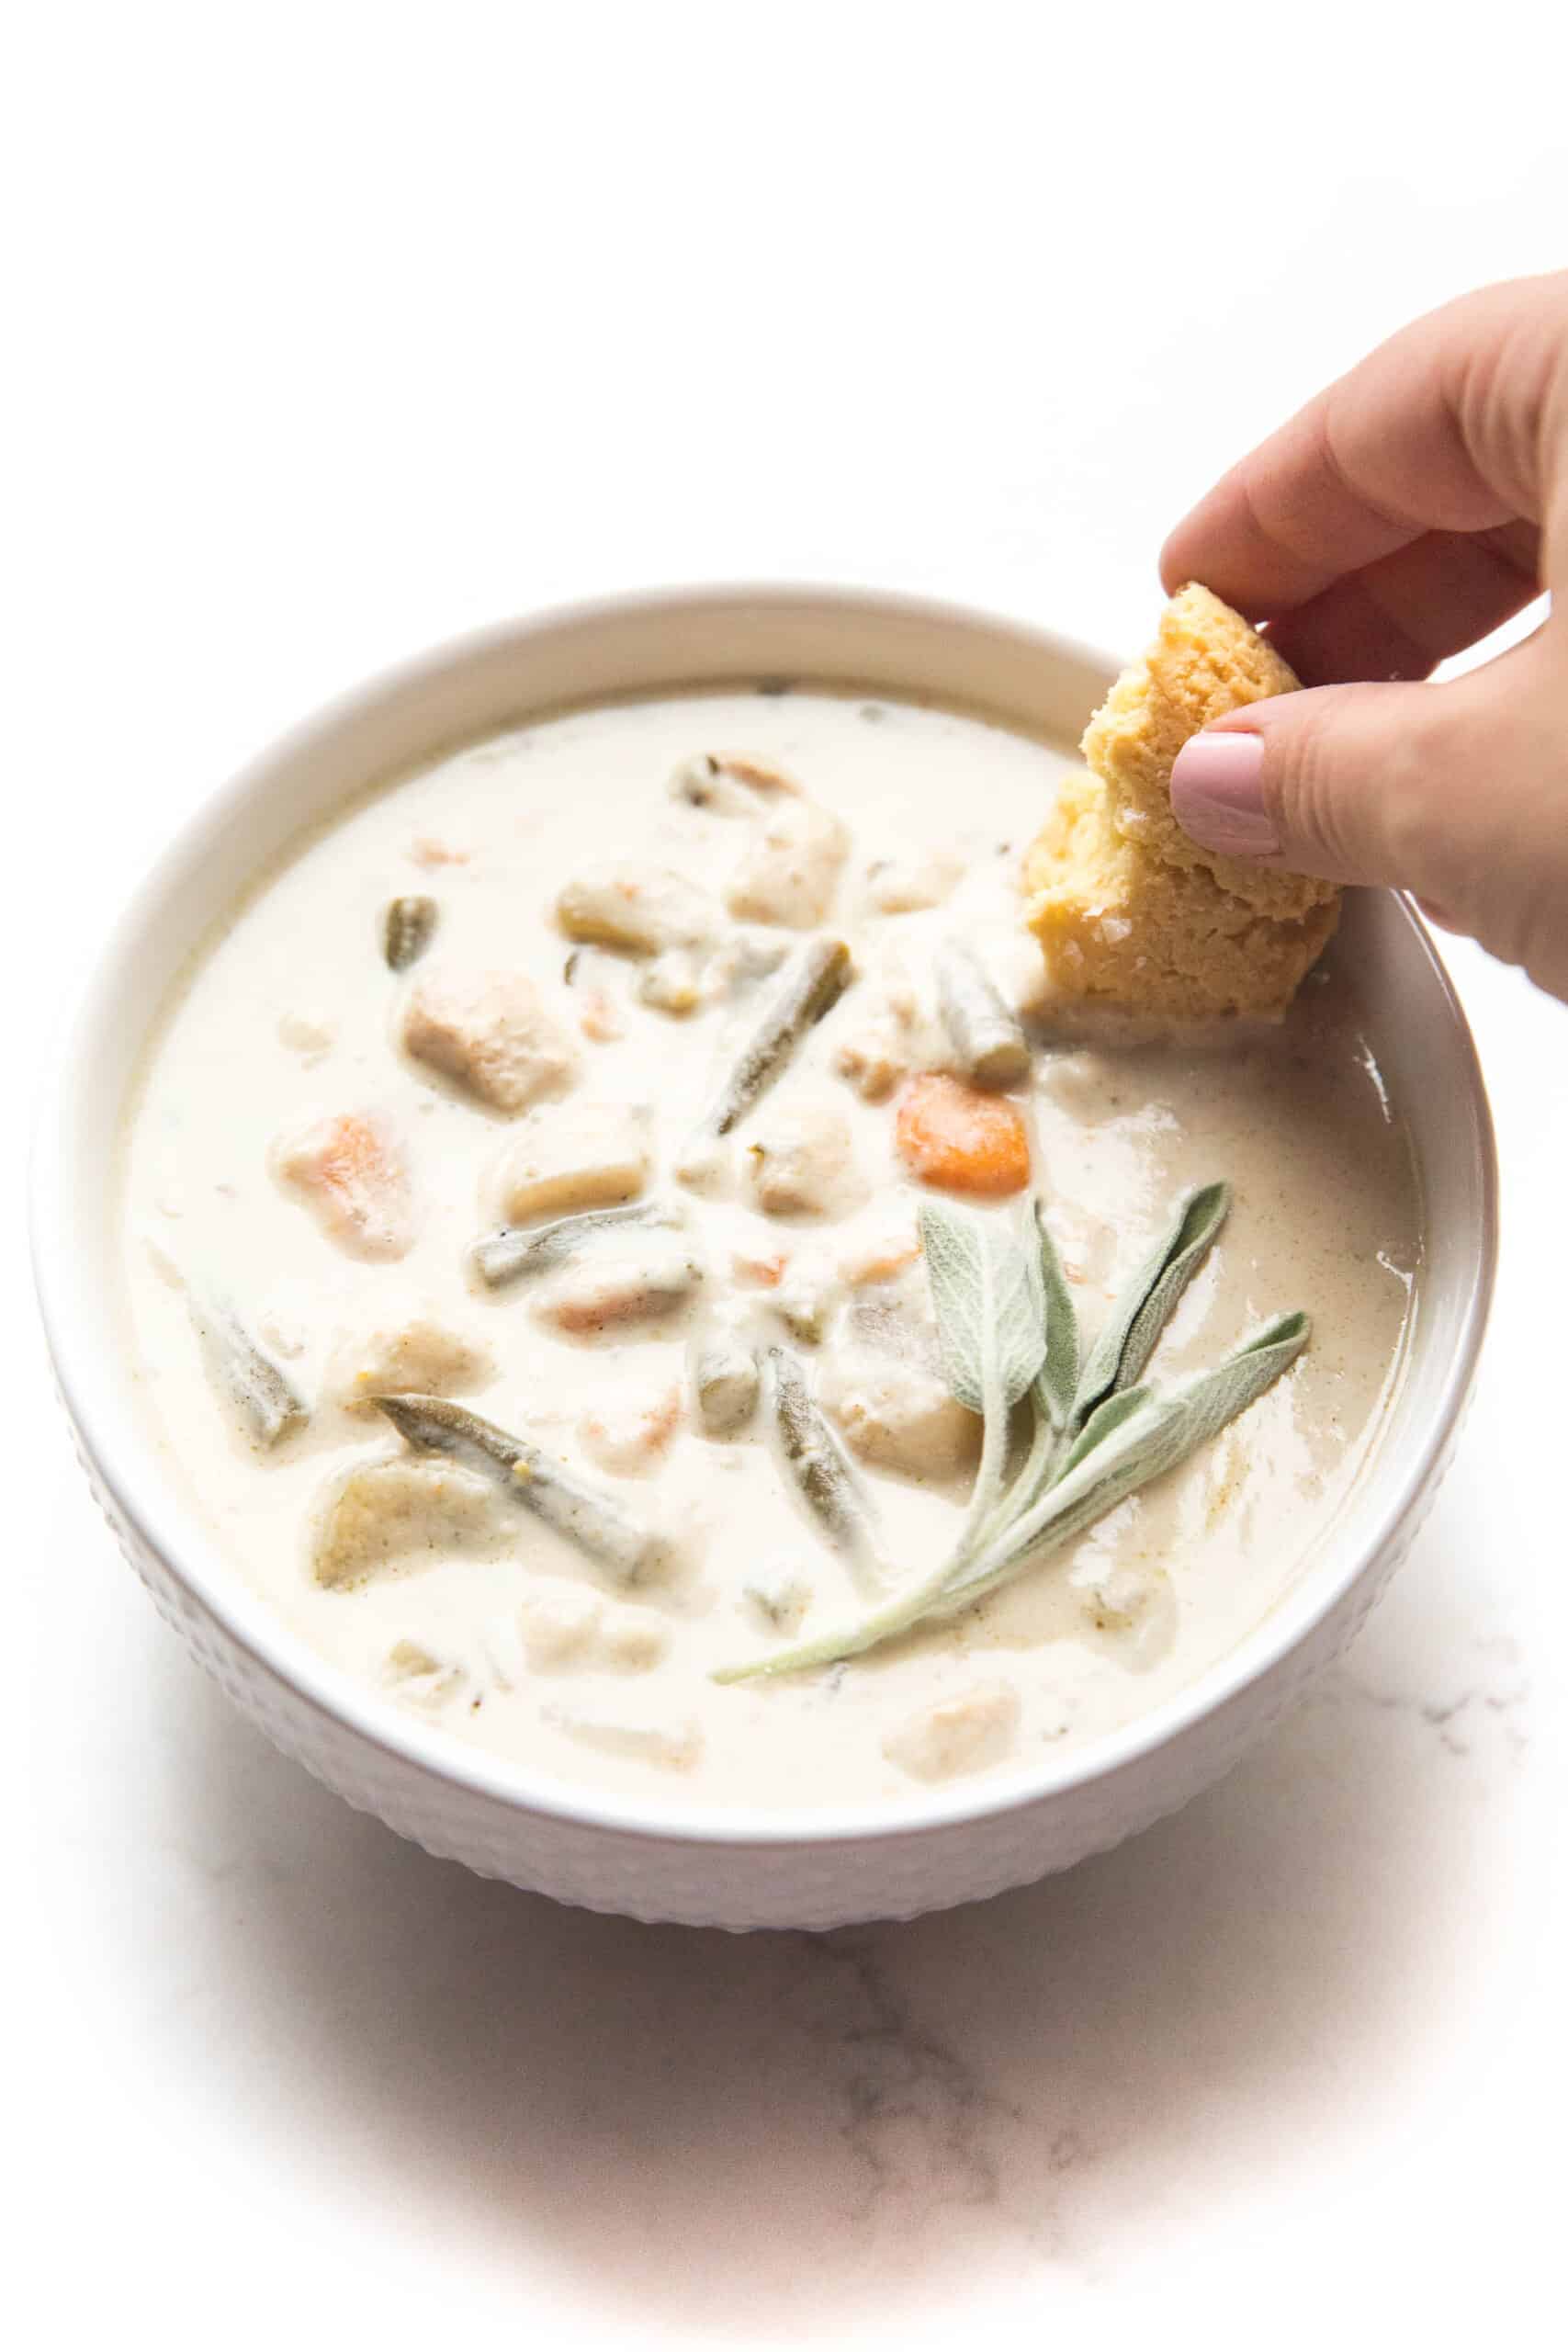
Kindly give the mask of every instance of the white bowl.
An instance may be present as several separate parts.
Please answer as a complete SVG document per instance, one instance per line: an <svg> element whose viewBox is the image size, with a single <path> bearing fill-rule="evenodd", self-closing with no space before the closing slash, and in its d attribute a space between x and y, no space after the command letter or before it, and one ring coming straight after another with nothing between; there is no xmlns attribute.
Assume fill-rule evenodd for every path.
<svg viewBox="0 0 1568 2352"><path fill-rule="evenodd" d="M1284 1599L1235 1652L1163 1705L1103 1740L1019 1774L899 1805L771 1812L614 1798L501 1763L398 1713L312 1654L251 1591L157 1467L131 1377L112 1209L117 1131L141 1047L171 985L215 918L294 837L375 780L555 706L611 695L772 677L851 684L970 706L1063 741L1076 738L1112 665L1058 637L974 613L878 594L735 588L620 599L506 625L412 662L342 700L288 737L221 792L162 858L107 947L45 1107L35 1163L34 1238L38 1281L60 1388L88 1478L127 1555L196 1656L277 1744L344 1796L432 1850L512 1883L600 1909L696 1924L818 1928L959 1903L1056 1871L1138 1830L1213 1782L1349 1640L1413 1539L1450 1457L1481 1343L1494 1272L1495 1168L1486 1098L1465 1020L1427 937L1407 902L1388 893L1353 893L1333 954L1353 972L1391 1087L1410 1125L1424 1197L1427 1250L1407 1367L1369 1468Z"/></svg>

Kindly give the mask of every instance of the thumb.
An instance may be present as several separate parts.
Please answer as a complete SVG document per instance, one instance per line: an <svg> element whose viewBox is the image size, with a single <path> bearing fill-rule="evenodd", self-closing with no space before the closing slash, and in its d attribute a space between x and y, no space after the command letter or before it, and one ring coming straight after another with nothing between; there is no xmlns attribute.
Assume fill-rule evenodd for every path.
<svg viewBox="0 0 1568 2352"><path fill-rule="evenodd" d="M1534 640L1449 684L1359 684L1305 689L1232 712L1184 745L1171 773L1171 805L1180 825L1203 848L1338 882L1391 886L1414 892L1446 926L1469 933L1505 960L1523 965L1541 986L1568 998L1568 714L1562 678Z"/></svg>

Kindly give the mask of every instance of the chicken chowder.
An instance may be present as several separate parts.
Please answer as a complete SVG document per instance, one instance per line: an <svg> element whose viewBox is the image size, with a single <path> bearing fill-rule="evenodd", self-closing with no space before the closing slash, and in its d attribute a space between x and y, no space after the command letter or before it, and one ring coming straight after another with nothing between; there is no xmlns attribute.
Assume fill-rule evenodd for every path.
<svg viewBox="0 0 1568 2352"><path fill-rule="evenodd" d="M1280 1024L1064 1034L1021 912L1020 858L1071 762L981 718L852 695L767 691L688 695L570 713L474 746L360 800L260 884L191 970L148 1056L124 1147L125 1261L134 1362L164 1454L235 1568L303 1640L387 1702L536 1772L625 1792L771 1806L906 1798L954 1777L1021 1770L1126 1724L1224 1657L1285 1593L1358 1476L1396 1374L1419 1265L1419 1214L1406 1142L1347 985L1329 959Z"/></svg>

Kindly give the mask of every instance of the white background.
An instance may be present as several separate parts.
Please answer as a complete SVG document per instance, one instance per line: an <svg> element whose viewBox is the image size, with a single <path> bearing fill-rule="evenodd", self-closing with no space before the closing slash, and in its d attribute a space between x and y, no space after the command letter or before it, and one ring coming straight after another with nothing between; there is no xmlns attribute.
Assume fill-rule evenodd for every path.
<svg viewBox="0 0 1568 2352"><path fill-rule="evenodd" d="M1344 1672L1222 1788L1173 1823L1053 1884L911 1928L744 1941L594 1920L466 1878L347 1812L235 1720L154 1619L88 1506L54 1417L18 1246L5 1254L7 1555L3 1677L14 1847L5 1976L7 2303L29 2346L115 2339L139 2318L163 2345L484 2342L927 2345L981 2328L992 2346L1257 2340L1462 2341L1477 2324L1540 2343L1556 2325L1568 1924L1562 1893L1566 1601L1560 1394L1567 1015L1463 947L1452 955L1492 1080L1505 1164L1506 1271L1483 1387L1458 1465L1416 1553ZM209 788L297 714L379 664L455 630L567 594L737 573L859 580L976 598L1122 648L1146 634L1163 531L1228 460L1380 335L1450 291L1563 259L1562 37L1507 6L1453 19L1375 6L1267 12L892 6L40 6L12 26L0 123L6 239L6 1037L14 1069L43 1061L60 995L137 873ZM21 1137L6 1153L6 1233L19 1234Z"/></svg>

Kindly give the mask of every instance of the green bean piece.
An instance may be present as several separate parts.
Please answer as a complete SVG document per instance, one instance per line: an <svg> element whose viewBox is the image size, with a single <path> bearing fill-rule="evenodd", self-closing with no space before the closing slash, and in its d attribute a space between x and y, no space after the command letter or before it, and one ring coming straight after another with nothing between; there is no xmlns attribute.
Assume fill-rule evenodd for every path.
<svg viewBox="0 0 1568 2352"><path fill-rule="evenodd" d="M821 1537L850 1566L862 1588L879 1592L886 1580L881 1544L871 1504L845 1453L811 1395L800 1363L787 1350L775 1346L766 1351L767 1400L771 1421L784 1470Z"/></svg>
<svg viewBox="0 0 1568 2352"><path fill-rule="evenodd" d="M725 1083L705 1123L705 1131L716 1136L727 1136L776 1080L804 1037L831 1009L852 978L850 950L841 940L818 940L806 944L782 975L749 1041Z"/></svg>
<svg viewBox="0 0 1568 2352"><path fill-rule="evenodd" d="M187 1291L187 1306L209 1375L221 1395L236 1407L259 1443L270 1449L309 1419L306 1404L278 1365L260 1348L227 1300Z"/></svg>
<svg viewBox="0 0 1568 2352"><path fill-rule="evenodd" d="M760 1391L760 1375L754 1353L735 1340L711 1339L698 1342L692 1351L692 1378L700 1423L709 1436L728 1436L745 1426L753 1414Z"/></svg>
<svg viewBox="0 0 1568 2352"><path fill-rule="evenodd" d="M612 1497L593 1489L529 1441L508 1432L450 1400L434 1396L379 1396L371 1400L412 1448L442 1454L486 1476L516 1503L528 1510L626 1584L634 1583L663 1565L668 1551L664 1541L629 1518Z"/></svg>
<svg viewBox="0 0 1568 2352"><path fill-rule="evenodd" d="M588 1212L535 1226L502 1226L475 1244L469 1255L472 1265L488 1288L500 1288L544 1274L570 1261L604 1233L625 1227L678 1227L684 1219L675 1204L655 1202Z"/></svg>
<svg viewBox="0 0 1568 2352"><path fill-rule="evenodd" d="M1029 1047L1020 1023L1006 1004L976 955L968 946L950 941L938 954L936 967L939 1001L944 1024L964 1074L984 1089L998 1090L1016 1084L1027 1075L1031 1064Z"/></svg>
<svg viewBox="0 0 1568 2352"><path fill-rule="evenodd" d="M395 897L387 907L383 921L383 950L386 963L393 972L401 973L418 960L429 945L436 927L439 911L436 901L426 895Z"/></svg>

